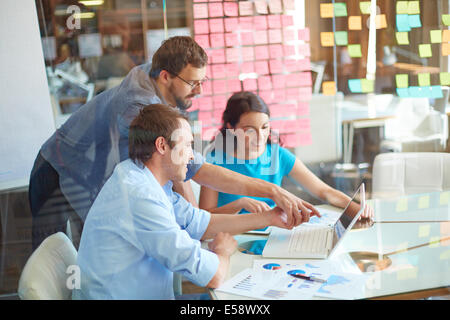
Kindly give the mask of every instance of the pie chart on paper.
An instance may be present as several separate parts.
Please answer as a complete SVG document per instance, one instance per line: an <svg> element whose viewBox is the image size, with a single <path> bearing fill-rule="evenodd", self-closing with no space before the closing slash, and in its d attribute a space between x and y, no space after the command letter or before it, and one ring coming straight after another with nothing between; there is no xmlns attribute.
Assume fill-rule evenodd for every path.
<svg viewBox="0 0 450 320"><path fill-rule="evenodd" d="M267 264L263 265L263 268L269 270L278 270L282 268L280 264L272 263Z"/></svg>
<svg viewBox="0 0 450 320"><path fill-rule="evenodd" d="M287 274L291 275L295 275L299 274L304 275L307 273L303 270L299 269L293 269L295 270L291 270L287 272Z"/></svg>

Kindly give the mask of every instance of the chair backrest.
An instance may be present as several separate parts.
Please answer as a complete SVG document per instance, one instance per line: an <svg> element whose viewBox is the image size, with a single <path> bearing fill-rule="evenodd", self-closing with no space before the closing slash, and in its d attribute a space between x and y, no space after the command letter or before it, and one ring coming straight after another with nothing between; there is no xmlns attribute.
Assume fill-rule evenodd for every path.
<svg viewBox="0 0 450 320"><path fill-rule="evenodd" d="M401 153L385 153L377 155L374 161L372 177L372 198L382 198L399 196L407 194L420 193L448 190L450 189L450 154L446 153L430 152L403 152Z"/></svg>
<svg viewBox="0 0 450 320"><path fill-rule="evenodd" d="M69 276L66 272L68 267L72 265L76 265L77 253L75 248L72 243L64 233L58 232L46 238L30 257L24 267L19 282L18 294L21 299L28 300L66 300L71 299L72 292L68 287L66 283Z"/></svg>

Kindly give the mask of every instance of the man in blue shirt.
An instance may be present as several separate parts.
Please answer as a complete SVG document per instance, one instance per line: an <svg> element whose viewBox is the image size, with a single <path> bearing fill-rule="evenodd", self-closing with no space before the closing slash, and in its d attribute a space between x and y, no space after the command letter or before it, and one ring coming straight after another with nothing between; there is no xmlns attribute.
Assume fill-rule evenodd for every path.
<svg viewBox="0 0 450 320"><path fill-rule="evenodd" d="M66 223L69 217L73 226L75 223L80 232L89 210L103 185L110 176L118 163L128 158L128 125L145 105L159 103L170 105L184 111L192 105L191 99L202 93L202 83L206 78L207 54L192 38L179 36L167 39L155 53L150 64L146 64L133 68L120 85L98 95L77 110L43 145L38 155L30 176L29 197L33 219L32 236L34 249L47 237L56 232L66 230ZM206 163L200 154L194 152L194 159L188 166L187 180L192 178L201 185L205 185L222 192L270 198L287 213L289 227L309 220L310 212L318 213L312 205L277 186L259 179L249 178L221 167ZM174 183L174 189L195 205L192 189L188 181Z"/></svg>
<svg viewBox="0 0 450 320"><path fill-rule="evenodd" d="M99 193L90 210L85 223L77 259L81 272L81 288L73 291L73 299L173 299L173 272L179 273L197 285L215 288L222 283L227 272L230 257L236 247L236 242L230 235L270 225L286 227L281 209L277 207L269 211L244 215L215 215L194 207L181 196L172 190L172 181L185 181L189 162L194 159L192 148L193 137L187 119L177 110L161 104L153 104L143 108L131 124L129 136L129 159L119 163ZM201 248L200 239L215 239L208 245L211 251Z"/></svg>

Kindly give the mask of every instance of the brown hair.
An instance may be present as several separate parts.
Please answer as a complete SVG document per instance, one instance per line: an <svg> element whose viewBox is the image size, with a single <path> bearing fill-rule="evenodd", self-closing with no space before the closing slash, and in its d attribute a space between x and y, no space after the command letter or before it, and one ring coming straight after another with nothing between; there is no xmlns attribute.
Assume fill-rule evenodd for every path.
<svg viewBox="0 0 450 320"><path fill-rule="evenodd" d="M177 75L189 64L197 68L203 68L207 63L208 57L205 51L189 36L174 36L162 42L162 44L158 50L153 54L152 63L150 74L151 77L156 79L162 70L166 70L173 75Z"/></svg>
<svg viewBox="0 0 450 320"><path fill-rule="evenodd" d="M158 137L164 137L171 148L175 145L171 140L171 136L174 131L180 127L179 119L183 119L187 120L187 117L179 112L178 109L162 104L152 104L144 107L134 119L131 123L129 131L129 157L137 164L144 165L152 156L156 149L155 142Z"/></svg>

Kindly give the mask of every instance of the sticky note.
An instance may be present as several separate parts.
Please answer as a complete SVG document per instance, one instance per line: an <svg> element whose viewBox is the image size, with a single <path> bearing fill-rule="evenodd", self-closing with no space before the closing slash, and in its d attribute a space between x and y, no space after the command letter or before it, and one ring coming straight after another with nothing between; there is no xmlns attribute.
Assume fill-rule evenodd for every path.
<svg viewBox="0 0 450 320"><path fill-rule="evenodd" d="M225 31L228 32L232 32L238 29L239 29L239 22L238 18L225 18L224 21Z"/></svg>
<svg viewBox="0 0 450 320"><path fill-rule="evenodd" d="M249 16L247 17L239 17L239 28L242 30L249 30L249 31L253 30L253 17Z"/></svg>
<svg viewBox="0 0 450 320"><path fill-rule="evenodd" d="M449 250L442 252L440 255L440 260L446 260L450 259L450 250Z"/></svg>
<svg viewBox="0 0 450 320"><path fill-rule="evenodd" d="M430 237L429 242L429 246L430 248L434 248L439 247L440 243L440 237L438 236L433 236L435 237Z"/></svg>
<svg viewBox="0 0 450 320"><path fill-rule="evenodd" d="M228 92L227 91L227 85L226 87L227 81L225 80L215 80L213 81L212 82L213 90L214 94L219 94Z"/></svg>
<svg viewBox="0 0 450 320"><path fill-rule="evenodd" d="M272 80L273 88L279 89L280 88L285 88L286 84L286 79L285 75L281 74L282 75L272 75Z"/></svg>
<svg viewBox="0 0 450 320"><path fill-rule="evenodd" d="M281 18L281 22L283 27L293 26L294 24L293 16L291 15L282 15Z"/></svg>
<svg viewBox="0 0 450 320"><path fill-rule="evenodd" d="M269 63L270 72L273 74L282 73L283 71L283 63L279 60L270 60Z"/></svg>
<svg viewBox="0 0 450 320"><path fill-rule="evenodd" d="M334 11L333 4L331 3L321 3L320 6L320 17L323 18L332 18L334 15Z"/></svg>
<svg viewBox="0 0 450 320"><path fill-rule="evenodd" d="M396 88L397 95L402 98L405 98L410 97L408 88Z"/></svg>
<svg viewBox="0 0 450 320"><path fill-rule="evenodd" d="M422 58L427 58L432 57L432 53L431 44L419 44L419 56Z"/></svg>
<svg viewBox="0 0 450 320"><path fill-rule="evenodd" d="M224 15L226 16L230 16L235 17L233 16L238 16L239 11L238 4L233 2L225 2L223 3Z"/></svg>
<svg viewBox="0 0 450 320"><path fill-rule="evenodd" d="M322 90L324 95L329 96L334 96L336 93L336 86L334 81L324 81L322 84Z"/></svg>
<svg viewBox="0 0 450 320"><path fill-rule="evenodd" d="M269 58L269 51L267 46L256 46L255 49L255 58L258 60L265 60Z"/></svg>
<svg viewBox="0 0 450 320"><path fill-rule="evenodd" d="M267 24L267 20L266 16L254 16L253 19L254 29L259 30L265 30L268 28Z"/></svg>
<svg viewBox="0 0 450 320"><path fill-rule="evenodd" d="M362 14L370 14L370 8L371 4L370 1L361 1L360 4L360 9Z"/></svg>
<svg viewBox="0 0 450 320"><path fill-rule="evenodd" d="M348 26L349 30L361 30L362 28L362 17L360 16L349 16L348 21Z"/></svg>
<svg viewBox="0 0 450 320"><path fill-rule="evenodd" d="M294 0L283 0L284 9L287 10L295 10L295 4Z"/></svg>
<svg viewBox="0 0 450 320"><path fill-rule="evenodd" d="M450 198L450 192L446 191L448 192L442 192L440 195L440 199L439 204L442 205L448 205Z"/></svg>
<svg viewBox="0 0 450 320"><path fill-rule="evenodd" d="M226 46L230 47L237 46L239 43L238 39L238 35L235 33L226 33L225 36L225 42Z"/></svg>
<svg viewBox="0 0 450 320"><path fill-rule="evenodd" d="M442 43L441 48L442 56L446 56L450 55L450 44L448 43Z"/></svg>
<svg viewBox="0 0 450 320"><path fill-rule="evenodd" d="M209 3L208 5L208 9L209 17L221 17L224 15L223 12L223 7L221 2L219 3Z"/></svg>
<svg viewBox="0 0 450 320"><path fill-rule="evenodd" d="M226 78L226 72L225 65L223 64L213 64L211 68L214 79L219 79Z"/></svg>
<svg viewBox="0 0 450 320"><path fill-rule="evenodd" d="M268 33L269 37L269 43L281 43L282 41L282 36L281 29L270 29Z"/></svg>
<svg viewBox="0 0 450 320"><path fill-rule="evenodd" d="M238 77L240 73L239 69L239 65L236 63L228 63L230 64L226 64L225 67L226 73L228 78L233 78Z"/></svg>
<svg viewBox="0 0 450 320"><path fill-rule="evenodd" d="M410 28L418 28L422 27L421 21L420 19L420 15L408 15L408 19Z"/></svg>
<svg viewBox="0 0 450 320"><path fill-rule="evenodd" d="M342 17L347 16L347 6L345 2L337 2L339 3L334 3L334 16L337 17Z"/></svg>
<svg viewBox="0 0 450 320"><path fill-rule="evenodd" d="M259 30L254 32L254 40L255 44L266 44L268 43L267 32L266 30Z"/></svg>
<svg viewBox="0 0 450 320"><path fill-rule="evenodd" d="M271 13L282 13L282 7L281 0L269 0L269 8Z"/></svg>
<svg viewBox="0 0 450 320"><path fill-rule="evenodd" d="M444 98L443 97L442 86L431 86L431 98L438 99Z"/></svg>
<svg viewBox="0 0 450 320"><path fill-rule="evenodd" d="M272 89L272 84L271 77L269 76L259 76L257 80L258 88L260 90L268 90Z"/></svg>
<svg viewBox="0 0 450 320"><path fill-rule="evenodd" d="M281 16L279 15L269 15L268 17L267 15L268 21L268 27L272 29L277 29L281 28Z"/></svg>
<svg viewBox="0 0 450 320"><path fill-rule="evenodd" d="M404 268L397 271L397 280L401 280L416 279L418 274L418 269L419 268L409 265Z"/></svg>
<svg viewBox="0 0 450 320"><path fill-rule="evenodd" d="M321 45L324 47L330 47L334 45L334 36L333 32L321 32L320 36L321 40Z"/></svg>
<svg viewBox="0 0 450 320"><path fill-rule="evenodd" d="M396 13L399 14L408 14L408 1L397 1L396 6Z"/></svg>
<svg viewBox="0 0 450 320"><path fill-rule="evenodd" d="M194 19L208 18L208 9L207 4L193 4L193 15Z"/></svg>
<svg viewBox="0 0 450 320"><path fill-rule="evenodd" d="M431 82L430 79L430 73L419 73L418 76L418 80L419 86L430 86Z"/></svg>
<svg viewBox="0 0 450 320"><path fill-rule="evenodd" d="M201 47L205 49L210 47L209 40L209 36L207 35L195 35L194 40L195 38L195 42L197 42Z"/></svg>
<svg viewBox="0 0 450 320"><path fill-rule="evenodd" d="M245 62L241 64L241 72L244 73L253 73L255 72L254 63L252 62Z"/></svg>
<svg viewBox="0 0 450 320"><path fill-rule="evenodd" d="M420 14L420 2L418 1L408 1L408 14L412 15L419 14Z"/></svg>
<svg viewBox="0 0 450 320"><path fill-rule="evenodd" d="M441 43L442 41L442 31L440 30L430 30L430 35L431 43Z"/></svg>
<svg viewBox="0 0 450 320"><path fill-rule="evenodd" d="M361 80L359 79L349 79L348 82L349 90L353 93L362 93L362 89Z"/></svg>
<svg viewBox="0 0 450 320"><path fill-rule="evenodd" d="M259 14L268 14L268 9L267 2L264 0L257 0L254 2L256 11Z"/></svg>
<svg viewBox="0 0 450 320"><path fill-rule="evenodd" d="M253 45L254 43L253 32L241 32L240 35L240 41L241 45L247 46L248 45Z"/></svg>
<svg viewBox="0 0 450 320"><path fill-rule="evenodd" d="M396 32L396 39L398 44L401 45L408 45L410 44L409 39L409 33L407 32Z"/></svg>
<svg viewBox="0 0 450 320"><path fill-rule="evenodd" d="M310 45L308 44L299 44L298 47L298 54L301 56L309 57L311 56L311 52Z"/></svg>
<svg viewBox="0 0 450 320"><path fill-rule="evenodd" d="M239 59L239 50L236 48L227 48L226 51L226 60L228 63L231 62L237 62Z"/></svg>
<svg viewBox="0 0 450 320"><path fill-rule="evenodd" d="M386 16L385 14L379 14L381 15L376 15L375 19L376 25L376 29L383 29L387 27L387 23Z"/></svg>
<svg viewBox="0 0 450 320"><path fill-rule="evenodd" d="M446 72L441 72L439 75L440 80L440 84L444 86L446 86L450 85L450 73Z"/></svg>
<svg viewBox="0 0 450 320"><path fill-rule="evenodd" d="M288 42L295 41L296 39L295 34L295 30L293 29L283 29L283 34L284 42Z"/></svg>
<svg viewBox="0 0 450 320"><path fill-rule="evenodd" d="M223 33L212 33L214 34L210 34L210 39L211 47L214 48L223 47L225 46L225 42L224 35Z"/></svg>
<svg viewBox="0 0 450 320"><path fill-rule="evenodd" d="M347 46L348 52L350 56L350 57L354 58L358 58L362 57L361 46L360 44L352 44Z"/></svg>
<svg viewBox="0 0 450 320"><path fill-rule="evenodd" d="M396 77L396 84L397 88L408 88L409 84L408 79L408 74L397 74Z"/></svg>
<svg viewBox="0 0 450 320"><path fill-rule="evenodd" d="M347 31L336 31L335 34L335 42L337 46L344 46L348 45L348 35Z"/></svg>
<svg viewBox="0 0 450 320"><path fill-rule="evenodd" d="M419 226L418 236L421 237L428 237L430 233L430 230L431 228L429 224L427 225L423 225Z"/></svg>
<svg viewBox="0 0 450 320"><path fill-rule="evenodd" d="M209 28L211 33L223 33L224 31L224 23L222 18L217 18L213 19L209 19Z"/></svg>
<svg viewBox="0 0 450 320"><path fill-rule="evenodd" d="M370 93L374 92L375 85L375 81L373 80L365 79L361 79L361 85L363 94L364 93Z"/></svg>
<svg viewBox="0 0 450 320"><path fill-rule="evenodd" d="M418 208L420 209L424 209L429 208L430 198L428 195L423 196L419 197L418 202Z"/></svg>
<svg viewBox="0 0 450 320"><path fill-rule="evenodd" d="M248 47L243 47L241 48L242 56L243 61L254 61L254 50L252 46Z"/></svg>
<svg viewBox="0 0 450 320"><path fill-rule="evenodd" d="M409 15L405 14L397 14L396 17L396 23L397 31L402 32L406 32L411 30L410 24L409 21Z"/></svg>
<svg viewBox="0 0 450 320"><path fill-rule="evenodd" d="M208 34L209 32L209 27L208 20L194 20L194 26L195 34Z"/></svg>
<svg viewBox="0 0 450 320"><path fill-rule="evenodd" d="M406 198L402 198L398 200L396 206L396 212L404 212L408 210L408 199Z"/></svg>
<svg viewBox="0 0 450 320"><path fill-rule="evenodd" d="M239 14L242 16L246 16L253 15L253 2L249 1L240 1L239 4Z"/></svg>
<svg viewBox="0 0 450 320"><path fill-rule="evenodd" d="M269 74L269 70L267 61L256 61L254 62L255 68L255 70L258 75L264 75Z"/></svg>
<svg viewBox="0 0 450 320"><path fill-rule="evenodd" d="M247 79L243 80L243 87L245 91L253 91L257 90L257 83L256 79Z"/></svg>
<svg viewBox="0 0 450 320"><path fill-rule="evenodd" d="M271 59L278 59L283 56L283 50L282 45L276 44L274 45L270 45L269 48L269 54Z"/></svg>
<svg viewBox="0 0 450 320"><path fill-rule="evenodd" d="M445 14L443 15L442 16L442 21L445 26L449 26L450 24L450 14Z"/></svg>
<svg viewBox="0 0 450 320"><path fill-rule="evenodd" d="M450 42L450 30L448 29L444 29L442 32L442 42L448 42L446 43Z"/></svg>
<svg viewBox="0 0 450 320"><path fill-rule="evenodd" d="M298 32L298 40L302 40L308 42L310 41L310 30L309 28L305 28L303 29L299 29Z"/></svg>

